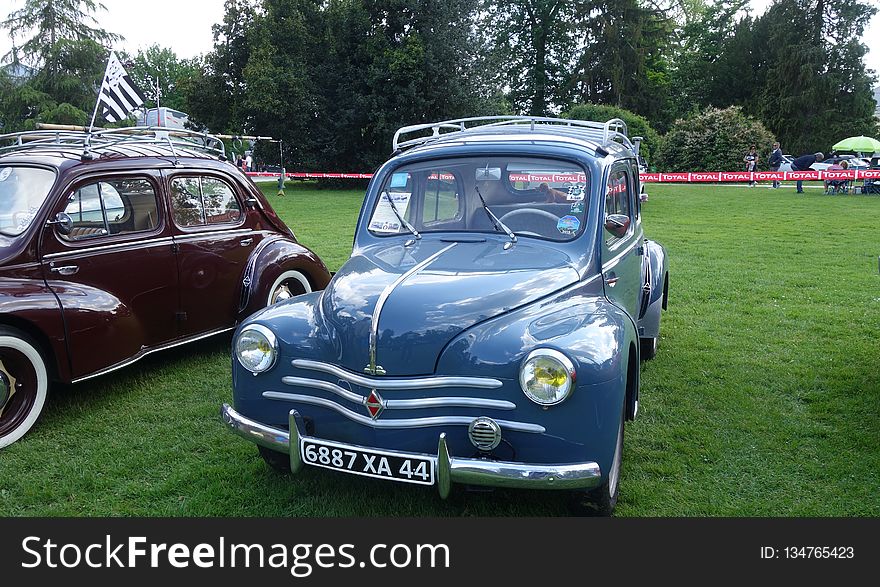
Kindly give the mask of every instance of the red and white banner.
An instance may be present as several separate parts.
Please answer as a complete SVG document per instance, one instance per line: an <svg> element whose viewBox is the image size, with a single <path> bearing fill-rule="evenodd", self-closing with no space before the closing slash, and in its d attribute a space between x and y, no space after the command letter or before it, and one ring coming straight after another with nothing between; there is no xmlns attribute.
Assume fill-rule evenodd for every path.
<svg viewBox="0 0 880 587"><path fill-rule="evenodd" d="M801 180L806 181L871 179L880 179L880 170L836 170L816 171L761 172L693 172L659 173L644 173L640 174L641 181L646 183L653 182L667 183L732 182L767 181Z"/></svg>
<svg viewBox="0 0 880 587"><path fill-rule="evenodd" d="M726 183L735 182L796 180L811 181L880 179L880 170L824 170L826 171L748 172L743 171L733 172L674 172L640 173L640 180L645 183L704 183L709 182ZM510 181L549 182L555 183L574 182L585 183L586 177L582 174L524 174L510 173L509 177ZM298 179L336 178L349 179L370 179L374 175L369 173L287 173L285 178ZM264 172L247 172L247 175L255 180L277 180L281 174ZM448 179L445 174L441 179Z"/></svg>

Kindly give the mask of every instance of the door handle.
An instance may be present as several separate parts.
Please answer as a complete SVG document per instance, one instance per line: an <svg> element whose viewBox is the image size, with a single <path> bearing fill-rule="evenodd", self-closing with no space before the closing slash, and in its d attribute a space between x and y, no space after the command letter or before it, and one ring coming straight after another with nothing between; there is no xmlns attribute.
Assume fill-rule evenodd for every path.
<svg viewBox="0 0 880 587"><path fill-rule="evenodd" d="M619 277L615 276L613 274L609 276L606 276L604 280L605 282L608 286L613 288L617 283L619 279Z"/></svg>
<svg viewBox="0 0 880 587"><path fill-rule="evenodd" d="M240 244L243 248L244 247L251 245L253 243L253 239L252 237L248 237L240 240Z"/></svg>
<svg viewBox="0 0 880 587"><path fill-rule="evenodd" d="M78 272L79 268L77 265L66 265L68 266L55 267L51 267L50 271L58 273L61 275L67 276L75 274Z"/></svg>

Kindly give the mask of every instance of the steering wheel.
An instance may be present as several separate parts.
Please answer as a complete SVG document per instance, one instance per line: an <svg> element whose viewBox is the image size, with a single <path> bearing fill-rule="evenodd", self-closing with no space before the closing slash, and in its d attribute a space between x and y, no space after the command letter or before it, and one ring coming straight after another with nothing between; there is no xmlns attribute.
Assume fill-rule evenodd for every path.
<svg viewBox="0 0 880 587"><path fill-rule="evenodd" d="M506 225L508 220L520 217L533 217L532 222L526 221L513 223L522 225L525 229L517 229L512 226L510 227L513 232L520 235L526 235L542 238L554 233L556 230L559 217L545 210L533 208L522 208L509 211L498 219Z"/></svg>

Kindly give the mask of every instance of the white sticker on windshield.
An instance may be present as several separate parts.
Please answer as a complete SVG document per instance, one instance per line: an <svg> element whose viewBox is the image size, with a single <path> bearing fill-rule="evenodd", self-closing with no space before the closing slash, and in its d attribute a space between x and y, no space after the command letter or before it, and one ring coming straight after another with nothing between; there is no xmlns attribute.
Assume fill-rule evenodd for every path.
<svg viewBox="0 0 880 587"><path fill-rule="evenodd" d="M11 175L12 169L11 167L3 167L5 168L0 168L0 181L4 181Z"/></svg>
<svg viewBox="0 0 880 587"><path fill-rule="evenodd" d="M411 195L411 193L397 192L393 193L383 192L368 226L369 230L376 232L395 233L399 232L401 228L401 224L388 199L389 194L397 211L401 217L405 217L406 212Z"/></svg>
<svg viewBox="0 0 880 587"><path fill-rule="evenodd" d="M585 185L581 184L575 184L568 187L567 200L570 201L575 201L575 202L583 200L585 196Z"/></svg>

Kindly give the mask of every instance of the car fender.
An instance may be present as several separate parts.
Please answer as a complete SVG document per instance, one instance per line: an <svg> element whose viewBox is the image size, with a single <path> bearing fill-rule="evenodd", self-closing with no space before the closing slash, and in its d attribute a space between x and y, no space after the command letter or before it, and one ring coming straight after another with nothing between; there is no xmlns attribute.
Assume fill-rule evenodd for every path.
<svg viewBox="0 0 880 587"><path fill-rule="evenodd" d="M70 381L70 367L67 357L65 330L61 308L57 298L42 281L12 279L4 277L0 284L0 324L14 327L30 335L40 346L50 370L50 375L62 381Z"/></svg>
<svg viewBox="0 0 880 587"><path fill-rule="evenodd" d="M330 280L330 274L323 262L314 252L292 240L284 237L265 238L252 253L242 280L241 295L239 309L241 316L247 316L266 306L271 290L283 279L291 277L308 286L305 293L323 289Z"/></svg>
<svg viewBox="0 0 880 587"><path fill-rule="evenodd" d="M645 239L644 244L643 285L643 299L638 322L639 336L643 338L651 338L659 336L661 312L667 306L668 282L668 274L667 255L663 246L653 240Z"/></svg>

